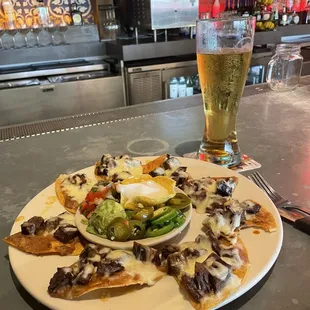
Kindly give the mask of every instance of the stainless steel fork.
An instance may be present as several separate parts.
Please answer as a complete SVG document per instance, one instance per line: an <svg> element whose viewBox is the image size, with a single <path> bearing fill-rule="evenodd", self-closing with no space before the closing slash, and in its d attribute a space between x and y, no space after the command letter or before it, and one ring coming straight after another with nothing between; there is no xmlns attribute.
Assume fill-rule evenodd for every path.
<svg viewBox="0 0 310 310"><path fill-rule="evenodd" d="M305 214L310 215L310 210L308 210L302 207L298 206L294 204L277 193L265 179L259 172L255 172L250 175L247 177L251 180L266 193L273 202L278 208L281 208L289 211L290 210L296 210L300 212Z"/></svg>

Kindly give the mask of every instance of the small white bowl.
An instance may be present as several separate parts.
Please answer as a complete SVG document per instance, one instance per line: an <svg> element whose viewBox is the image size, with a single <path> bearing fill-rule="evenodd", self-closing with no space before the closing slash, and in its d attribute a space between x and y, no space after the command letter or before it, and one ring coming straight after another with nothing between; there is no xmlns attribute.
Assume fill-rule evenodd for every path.
<svg viewBox="0 0 310 310"><path fill-rule="evenodd" d="M75 217L76 225L81 234L88 240L93 243L101 245L106 246L113 249L132 249L134 241L135 241L141 244L149 246L153 246L162 243L171 239L181 233L186 227L189 223L191 219L192 215L192 206L191 204L186 212L184 212L186 219L183 225L179 227L174 229L168 233L157 237L140 239L138 240L132 240L124 242L114 241L109 240L90 233L86 232L87 225L83 223L86 219L86 217L80 213L79 208L77 211ZM176 188L176 192L182 192L182 191Z"/></svg>

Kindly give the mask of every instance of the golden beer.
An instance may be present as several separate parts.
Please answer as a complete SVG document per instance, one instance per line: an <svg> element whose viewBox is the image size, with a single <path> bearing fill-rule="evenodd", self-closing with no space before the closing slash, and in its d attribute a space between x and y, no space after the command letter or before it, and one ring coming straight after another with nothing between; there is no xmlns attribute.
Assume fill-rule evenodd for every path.
<svg viewBox="0 0 310 310"><path fill-rule="evenodd" d="M227 164L230 165L234 164L232 156L239 157L236 160L240 162L241 157L238 145L235 126L239 103L241 98L246 80L251 59L252 51L238 51L228 48L217 53L207 54L197 53L197 61L205 115L205 130L202 143L199 151L213 157L210 161L223 165Z"/></svg>
<svg viewBox="0 0 310 310"><path fill-rule="evenodd" d="M254 37L256 21L255 17L246 17L231 16L227 17L210 19L198 19L197 24L196 42L197 48L197 58L199 77L202 93L205 116L205 131L198 152L199 159L230 167L236 166L240 163L242 158L238 143L236 129L236 121L239 104L242 95L246 80L251 59Z"/></svg>

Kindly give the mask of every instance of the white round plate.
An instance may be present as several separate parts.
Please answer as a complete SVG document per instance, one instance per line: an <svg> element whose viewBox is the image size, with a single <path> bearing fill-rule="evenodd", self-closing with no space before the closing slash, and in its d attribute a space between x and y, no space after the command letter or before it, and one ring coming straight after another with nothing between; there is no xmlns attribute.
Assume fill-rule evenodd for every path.
<svg viewBox="0 0 310 310"><path fill-rule="evenodd" d="M138 242L141 244L149 246L154 246L167 241L173 238L182 232L190 222L192 214L192 205L184 214L186 218L184 224L179 227L174 229L168 233L161 236L150 238L146 238L137 240L132 240L124 242L118 242L109 240L90 233L86 232L87 225L83 223L87 218L79 212L79 209L76 213L75 217L76 225L81 234L88 240L93 243L109 247L115 249L132 249L134 241ZM178 192L182 192L180 189L176 188L175 191Z"/></svg>
<svg viewBox="0 0 310 310"><path fill-rule="evenodd" d="M26 254L12 247L9 247L9 255L11 264L16 276L29 293L41 303L52 309L63 310L71 309L80 310L94 310L105 309L116 310L120 309L151 310L165 310L176 309L180 310L191 309L191 305L180 292L179 287L173 277L166 276L151 287L112 289L99 290L86 295L78 300L70 301L50 297L47 291L49 281L59 267L68 266L76 262L77 257L68 256L66 257L54 256L38 257ZM234 192L233 197L241 200L252 199L261 204L272 213L278 226L278 230L273 233L266 233L261 230L259 234L253 233L255 229L248 229L242 230L240 235L247 249L251 267L244 282L238 291L223 302L219 307L230 302L245 293L263 278L273 265L280 251L283 237L283 230L280 217L274 205L264 193L253 183L243 176L226 168L193 159L179 158L182 164L188 167L188 171L194 179L206 176L239 176L239 182ZM12 228L11 234L20 231L20 224L35 215L46 217L54 216L64 211L63 207L57 202L54 189L54 183L42 191L28 203L18 216ZM193 209L191 221L185 230L179 235L170 240L169 243L177 243L194 240L201 231L204 215L198 214ZM91 167L79 171L83 173L88 172L90 177L93 172ZM153 158L150 157L139 158L145 161Z"/></svg>

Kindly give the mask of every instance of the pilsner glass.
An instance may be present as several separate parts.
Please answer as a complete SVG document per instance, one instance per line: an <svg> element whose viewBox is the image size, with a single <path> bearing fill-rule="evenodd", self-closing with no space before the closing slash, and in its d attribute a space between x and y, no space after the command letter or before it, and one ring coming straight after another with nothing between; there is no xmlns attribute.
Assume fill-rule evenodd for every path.
<svg viewBox="0 0 310 310"><path fill-rule="evenodd" d="M203 137L198 153L199 159L209 161L224 166L232 167L238 165L241 161L241 154L238 143L236 129L236 120L239 104L241 98L248 73L252 52L255 28L255 17L229 17L221 19L206 19L197 21L197 32L196 36L197 48L197 59L200 84L202 93L205 117L205 129Z"/></svg>

